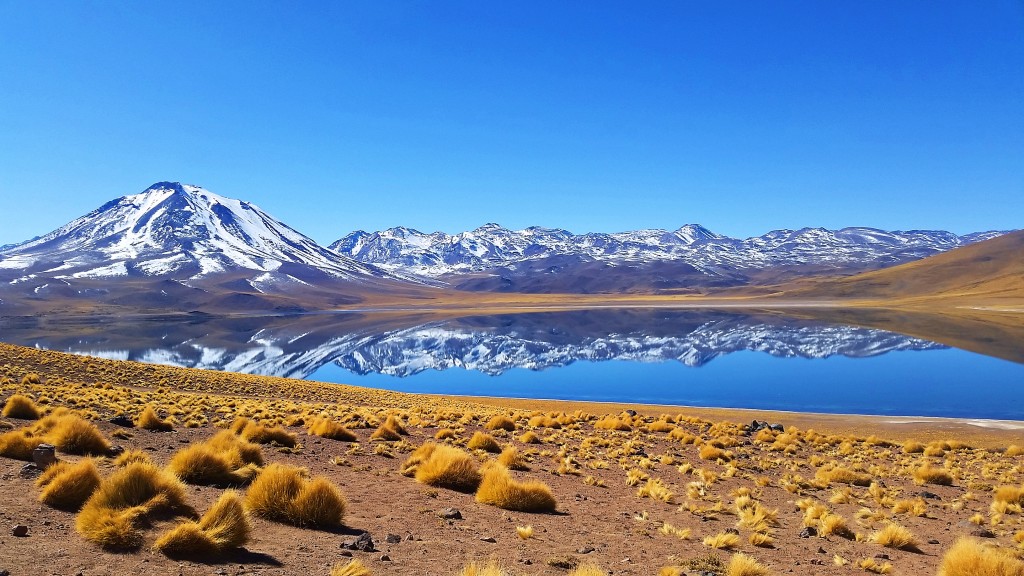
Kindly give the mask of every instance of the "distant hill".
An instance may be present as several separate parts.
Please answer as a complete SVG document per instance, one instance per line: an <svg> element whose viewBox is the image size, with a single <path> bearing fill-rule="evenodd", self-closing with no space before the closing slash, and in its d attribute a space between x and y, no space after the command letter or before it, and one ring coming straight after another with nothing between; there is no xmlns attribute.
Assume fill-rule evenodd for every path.
<svg viewBox="0 0 1024 576"><path fill-rule="evenodd" d="M901 302L901 303L945 301L970 303L979 306L1024 305L1024 231L1017 231L920 260L885 269L842 278L831 278L797 282L782 291L780 296L786 298L818 298Z"/></svg>

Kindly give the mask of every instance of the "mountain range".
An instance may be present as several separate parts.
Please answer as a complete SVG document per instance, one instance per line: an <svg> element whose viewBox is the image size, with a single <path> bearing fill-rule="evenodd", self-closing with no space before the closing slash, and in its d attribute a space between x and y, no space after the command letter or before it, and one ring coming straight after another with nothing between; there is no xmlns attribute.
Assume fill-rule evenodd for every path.
<svg viewBox="0 0 1024 576"><path fill-rule="evenodd" d="M692 223L673 231L662 230L577 234L565 230L534 227L514 232L492 223L460 234L424 233L406 227L376 232L354 231L326 248L248 202L223 197L197 186L162 181L137 194L121 197L41 237L0 248L0 313L76 311L93 304L149 310L265 311L286 312L342 307L387 297L419 302L457 291L456 302L473 300L471 293L598 294L706 294L728 288L774 285L808 277L843 276L904 264L1001 236L1004 232L990 231L959 236L945 231L890 232L868 228L777 230L750 239L729 238Z"/></svg>

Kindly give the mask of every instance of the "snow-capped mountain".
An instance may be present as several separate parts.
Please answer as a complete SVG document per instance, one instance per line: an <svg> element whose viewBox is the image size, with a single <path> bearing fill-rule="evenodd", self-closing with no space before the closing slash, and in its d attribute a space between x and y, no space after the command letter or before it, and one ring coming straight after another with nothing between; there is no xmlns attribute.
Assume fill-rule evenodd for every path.
<svg viewBox="0 0 1024 576"><path fill-rule="evenodd" d="M427 234L408 228L393 228L377 232L356 231L331 244L331 248L354 259L390 270L404 270L428 277L442 278L485 272L508 276L518 274L564 273L577 265L596 263L614 266L648 266L667 263L683 264L709 278L724 278L741 284L737 275L781 267L816 267L816 271L888 266L917 259L1003 234L995 231L960 236L942 231L889 232L870 228L776 230L757 237L740 239L719 235L697 224L690 224L673 231L654 229L614 233L573 234L565 230L534 227L513 231L493 223L454 236L438 232Z"/></svg>
<svg viewBox="0 0 1024 576"><path fill-rule="evenodd" d="M160 182L137 194L118 198L50 233L21 244L5 247L0 253L0 272L17 275L10 284L68 283L76 279L109 279L119 277L153 277L170 278L192 285L198 280L222 274L244 271L243 276L252 288L261 292L287 285L304 285L319 277L346 280L396 278L393 274L328 250L249 203L217 195L200 187L172 182Z"/></svg>

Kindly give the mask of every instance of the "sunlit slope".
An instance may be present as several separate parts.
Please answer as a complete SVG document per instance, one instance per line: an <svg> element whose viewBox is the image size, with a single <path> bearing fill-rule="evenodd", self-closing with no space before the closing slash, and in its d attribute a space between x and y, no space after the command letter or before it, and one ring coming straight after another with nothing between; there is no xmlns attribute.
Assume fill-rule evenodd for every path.
<svg viewBox="0 0 1024 576"><path fill-rule="evenodd" d="M1009 234L910 263L839 279L826 279L795 284L780 296L784 298L818 298L902 302L934 302L944 299L957 304L969 303L981 306L1024 306L1024 230Z"/></svg>

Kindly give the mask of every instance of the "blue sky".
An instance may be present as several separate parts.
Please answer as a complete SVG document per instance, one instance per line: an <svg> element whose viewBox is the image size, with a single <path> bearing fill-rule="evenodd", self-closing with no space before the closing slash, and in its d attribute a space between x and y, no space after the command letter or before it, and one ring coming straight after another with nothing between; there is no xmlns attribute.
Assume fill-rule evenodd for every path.
<svg viewBox="0 0 1024 576"><path fill-rule="evenodd" d="M783 227L862 225L896 229L941 228L959 232L1024 226L1024 3L1019 1L595 2L31 2L0 2L0 245L42 234L114 198L166 179L198 184L220 194L250 200L316 240L327 243L356 228L376 229L397 225L453 232L495 221L511 227L558 226L578 232L703 224L718 232L744 237Z"/></svg>

